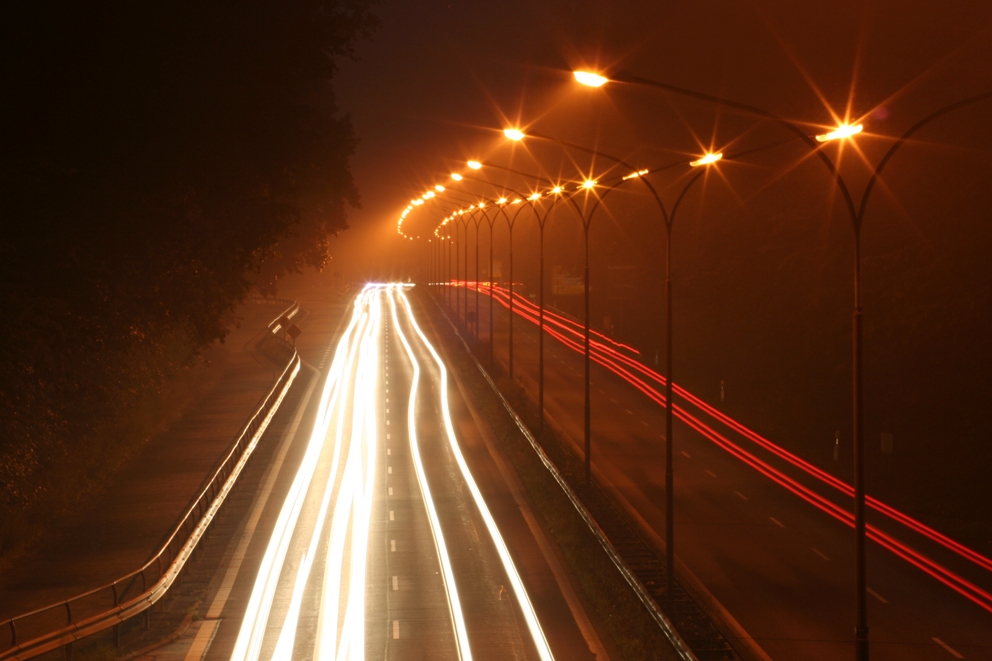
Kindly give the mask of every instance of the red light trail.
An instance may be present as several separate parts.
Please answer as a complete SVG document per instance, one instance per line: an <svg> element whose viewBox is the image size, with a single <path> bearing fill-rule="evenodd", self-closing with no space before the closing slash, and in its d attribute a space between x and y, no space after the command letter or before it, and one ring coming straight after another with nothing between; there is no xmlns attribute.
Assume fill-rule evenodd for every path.
<svg viewBox="0 0 992 661"><path fill-rule="evenodd" d="M853 527L853 514L773 467L718 432L678 404L672 408L676 417L729 453L786 489L848 526ZM636 350L592 330L591 334L605 341L590 340L591 359L625 380L658 404L664 406L664 395L652 386L651 382L664 386L664 377L632 357L612 348L619 347L636 354ZM768 440L674 383L672 388L676 394L701 412L844 495L853 497L853 487ZM992 595L883 531L869 524L866 530L869 538L991 613ZM992 571L992 560L875 498L867 495L866 502L874 510L926 537L986 570ZM573 320L545 309L545 331L567 347L579 353L583 352L582 340L584 327ZM514 313L535 324L539 322L539 308L524 297L514 293ZM505 288L493 287L493 299L509 310L509 294ZM489 294L489 287L470 282L455 282L454 286L465 286L485 295Z"/></svg>

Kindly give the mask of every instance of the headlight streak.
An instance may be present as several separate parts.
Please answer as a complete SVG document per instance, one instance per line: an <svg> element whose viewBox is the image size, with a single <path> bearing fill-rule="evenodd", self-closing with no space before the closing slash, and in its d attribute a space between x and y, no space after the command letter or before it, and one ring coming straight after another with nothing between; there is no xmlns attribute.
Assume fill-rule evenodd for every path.
<svg viewBox="0 0 992 661"><path fill-rule="evenodd" d="M397 333L413 368L407 418L408 438L415 471L430 524L439 561L441 565L443 582L445 587L450 615L455 633L456 648L460 659L470 661L472 657L466 626L452 566L442 529L423 466L416 429L416 404L421 370L419 363L403 331L396 310L394 293L390 291L389 302Z"/></svg>
<svg viewBox="0 0 992 661"><path fill-rule="evenodd" d="M325 661L364 658L365 627L364 601L366 574L366 555L371 512L377 442L376 429L376 411L379 357L379 332L381 325L381 287L377 286L365 302L370 308L371 323L366 326L360 345L360 359L354 374L350 438L347 456L332 515L315 646L314 658ZM343 442L343 421L346 417L346 405L342 403L337 432L337 443ZM348 592L342 623L339 607L345 586ZM351 546L345 562L345 553L350 533Z"/></svg>
<svg viewBox="0 0 992 661"><path fill-rule="evenodd" d="M311 571L314 558L317 552L323 527L335 485L339 467L342 445L343 411L338 409L336 432L331 466L328 472L329 477L324 492L309 546L302 559L294 586L289 608L280 633L272 659L276 661L289 661L292 657L303 594ZM340 397L329 407L332 412L337 402L344 402ZM348 492L342 488L339 492L338 502L343 501L339 494Z"/></svg>
<svg viewBox="0 0 992 661"><path fill-rule="evenodd" d="M849 512L746 451L677 404L673 408L676 417L734 456L799 497L849 526L853 526L853 517ZM992 613L992 594L956 574L870 523L867 532L869 538L982 608ZM848 496L853 495L853 489L845 483L822 472L725 415L717 411L677 385L672 385L676 393L698 408L754 442ZM634 360L593 341L591 359L618 375L660 405L664 405L664 396L630 370L638 371L657 383L664 384L664 377ZM867 499L869 506L988 570L991 560L870 496ZM515 312L533 323L537 323L533 303L515 295ZM546 326L545 331L578 353L585 351L581 344ZM508 308L506 289L498 288L493 295L504 307ZM559 324L568 334L577 335L578 331ZM488 289L477 289L480 293L488 295Z"/></svg>
<svg viewBox="0 0 992 661"><path fill-rule="evenodd" d="M422 342L432 356L440 372L441 382L439 390L442 404L441 410L449 446L475 502L480 515L485 523L512 587L539 656L544 661L550 661L554 658L522 581L497 526L460 449L453 427L448 401L447 371L439 356L424 334L416 320L406 294L400 291L410 322Z"/></svg>
<svg viewBox="0 0 992 661"><path fill-rule="evenodd" d="M281 509L260 567L232 654L232 661L257 661L259 655L279 577L294 529L304 502L321 451L329 420L326 414L340 393L341 377L346 366L352 362L354 351L347 351L356 328L367 316L361 313L363 296L359 296L354 305L352 318L339 344L327 378L318 409L317 420L303 459Z"/></svg>

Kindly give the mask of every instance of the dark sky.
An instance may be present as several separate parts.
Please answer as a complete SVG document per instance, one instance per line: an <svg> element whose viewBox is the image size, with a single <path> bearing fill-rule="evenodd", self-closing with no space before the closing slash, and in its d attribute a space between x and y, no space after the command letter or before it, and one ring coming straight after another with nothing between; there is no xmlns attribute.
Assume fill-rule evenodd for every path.
<svg viewBox="0 0 992 661"><path fill-rule="evenodd" d="M595 91L574 85L567 70L583 66L619 66L642 76L760 106L808 127L810 135L848 112L866 125L854 148L830 147L858 198L869 169L896 137L921 117L954 101L992 89L992 3L981 1L880 0L823 2L698 0L650 2L429 2L382 2L382 27L354 63L344 63L336 83L341 109L351 112L361 143L352 167L365 205L351 214L351 229L336 243L336 267L350 274L402 274L418 253L394 238L397 217L409 200L473 157L574 178L576 170L555 146L510 147L497 130L510 123L617 155L646 168L675 162L711 146L729 153L775 143L787 137L780 129L731 112L616 83ZM835 431L850 439L851 226L824 171L795 141L734 163L722 163L686 201L675 228L676 379L713 401L726 379L730 408L746 422L815 460L828 461ZM992 221L987 200L992 180L992 103L985 102L935 122L893 160L869 208L863 237L866 322L866 437L875 444L880 431L893 431L907 453L890 460L875 457L870 479L921 474L934 447L943 457L932 476L948 485L960 467L977 472L975 449L989 461L992 424L981 414L992 394L992 268ZM640 189L614 195L593 228L593 325L613 319L619 334L651 354L661 342L660 272L663 241L657 212ZM562 213L548 230L549 264L580 265L581 235L575 220ZM602 300L609 265L637 265L642 297L634 309ZM537 278L534 223L525 221L513 241L518 250L516 279L531 294ZM687 177L684 166L654 179L668 204ZM574 167L600 174L606 166L573 153ZM431 225L441 213L422 207L410 220ZM948 496L992 498L987 484L981 494L958 491ZM497 252L505 262L505 228L497 235Z"/></svg>
<svg viewBox="0 0 992 661"><path fill-rule="evenodd" d="M344 63L337 84L342 109L352 112L361 143L353 168L365 206L353 214L355 234L395 219L413 191L444 163L475 154L492 143L484 128L501 126L503 117L536 124L542 132L628 156L639 143L687 149L686 131L664 132L666 100L649 92L613 89L597 95L576 88L561 72L577 65L619 65L644 76L756 104L794 119L829 123L827 106L842 114L850 94L856 114L884 104L885 108L868 128L885 134L903 129L911 119L956 98L987 89L992 81L992 5L979 1L930 2L923 0L799 3L786 0L755 2L706 1L644 2L451 2L386 0L379 5L383 23L373 42L362 44L358 63ZM702 111L695 129L710 132L714 117L705 109L681 102L682 117Z"/></svg>

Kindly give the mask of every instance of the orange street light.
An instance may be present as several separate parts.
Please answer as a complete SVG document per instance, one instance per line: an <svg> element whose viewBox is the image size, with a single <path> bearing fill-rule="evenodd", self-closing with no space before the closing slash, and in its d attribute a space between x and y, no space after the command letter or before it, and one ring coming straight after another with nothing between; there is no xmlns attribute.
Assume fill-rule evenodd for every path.
<svg viewBox="0 0 992 661"><path fill-rule="evenodd" d="M480 162L473 160L471 160L467 162L467 164L471 169L478 170L482 168L482 164Z"/></svg>
<svg viewBox="0 0 992 661"><path fill-rule="evenodd" d="M723 155L722 153L708 153L697 160L690 162L690 166L695 167L712 164L722 159Z"/></svg>
<svg viewBox="0 0 992 661"><path fill-rule="evenodd" d="M847 138L857 134L863 131L863 125L859 124L853 125L845 123L839 126L834 130L825 134L817 135L816 140L820 142L826 142L834 140Z"/></svg>
<svg viewBox="0 0 992 661"><path fill-rule="evenodd" d="M594 188L598 183L598 181L590 179L586 179L582 184L582 188L589 189Z"/></svg>
<svg viewBox="0 0 992 661"><path fill-rule="evenodd" d="M437 192L443 192L445 191L445 187L441 185L437 185L436 184L435 189Z"/></svg>
<svg viewBox="0 0 992 661"><path fill-rule="evenodd" d="M463 178L463 176L457 173L451 173L451 178L456 181L461 181Z"/></svg>
<svg viewBox="0 0 992 661"><path fill-rule="evenodd" d="M610 81L605 77L590 71L577 71L572 72L576 81L583 85L591 87L600 87Z"/></svg>
<svg viewBox="0 0 992 661"><path fill-rule="evenodd" d="M515 141L520 141L526 136L521 130L512 128L508 128L503 131L506 138Z"/></svg>
<svg viewBox="0 0 992 661"><path fill-rule="evenodd" d="M502 205L506 204L508 200L506 197L500 197L497 202L497 204Z"/></svg>
<svg viewBox="0 0 992 661"><path fill-rule="evenodd" d="M527 197L528 201L533 201L537 200L541 198L541 193L537 192L536 192Z"/></svg>
<svg viewBox="0 0 992 661"><path fill-rule="evenodd" d="M564 191L563 190L562 186L558 185L556 185L550 192L553 194L560 194Z"/></svg>
<svg viewBox="0 0 992 661"><path fill-rule="evenodd" d="M649 169L643 169L631 173L623 177L622 176L622 180L628 180L640 177L645 175L649 173Z"/></svg>

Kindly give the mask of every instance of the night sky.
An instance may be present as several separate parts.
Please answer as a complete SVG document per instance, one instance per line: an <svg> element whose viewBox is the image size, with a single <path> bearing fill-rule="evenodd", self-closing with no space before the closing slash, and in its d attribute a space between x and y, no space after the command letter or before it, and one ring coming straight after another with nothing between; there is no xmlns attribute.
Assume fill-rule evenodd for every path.
<svg viewBox="0 0 992 661"><path fill-rule="evenodd" d="M850 461L832 462L833 435L840 430L843 452L850 453L851 224L823 167L778 127L743 115L642 88L613 84L594 91L574 84L570 69L621 67L637 75L760 106L819 133L840 118L860 119L866 128L853 147L828 147L858 199L872 167L899 133L943 105L992 89L992 6L981 2L913 2L725 2L381 3L382 27L359 48L359 61L343 63L336 84L341 110L351 113L361 142L351 165L364 205L350 214L351 229L337 241L334 267L356 277L412 276L423 252L415 244L396 240L395 222L407 202L475 158L574 181L580 172L601 176L611 165L545 144L509 145L499 131L509 124L598 149L645 168L680 163L709 149L732 153L760 149L737 162L723 162L688 197L676 221L674 245L676 380L714 402L725 380L728 410L776 440L848 478ZM986 101L936 121L893 159L868 209L863 236L863 286L866 326L866 428L870 489L938 519L969 518L953 502L992 503L983 479L992 425L982 414L992 393L989 383L992 224L986 202L992 168L992 130ZM608 316L618 336L638 345L649 359L663 341L661 284L664 238L657 209L640 188L614 194L592 226L593 327L602 327ZM548 235L548 265L581 266L581 236L576 218L563 211L553 216ZM525 294L537 290L536 229L526 216L515 231L516 277ZM638 302L603 301L608 265L637 266ZM688 176L684 166L652 176L668 206ZM425 235L446 212L424 206L407 221ZM879 433L894 432L897 453L881 457ZM503 184L518 189L524 183L492 173L490 195ZM506 261L506 228L497 223L497 258ZM560 299L557 306L581 316L581 297ZM908 496L906 487L924 479L929 487L923 496Z"/></svg>

